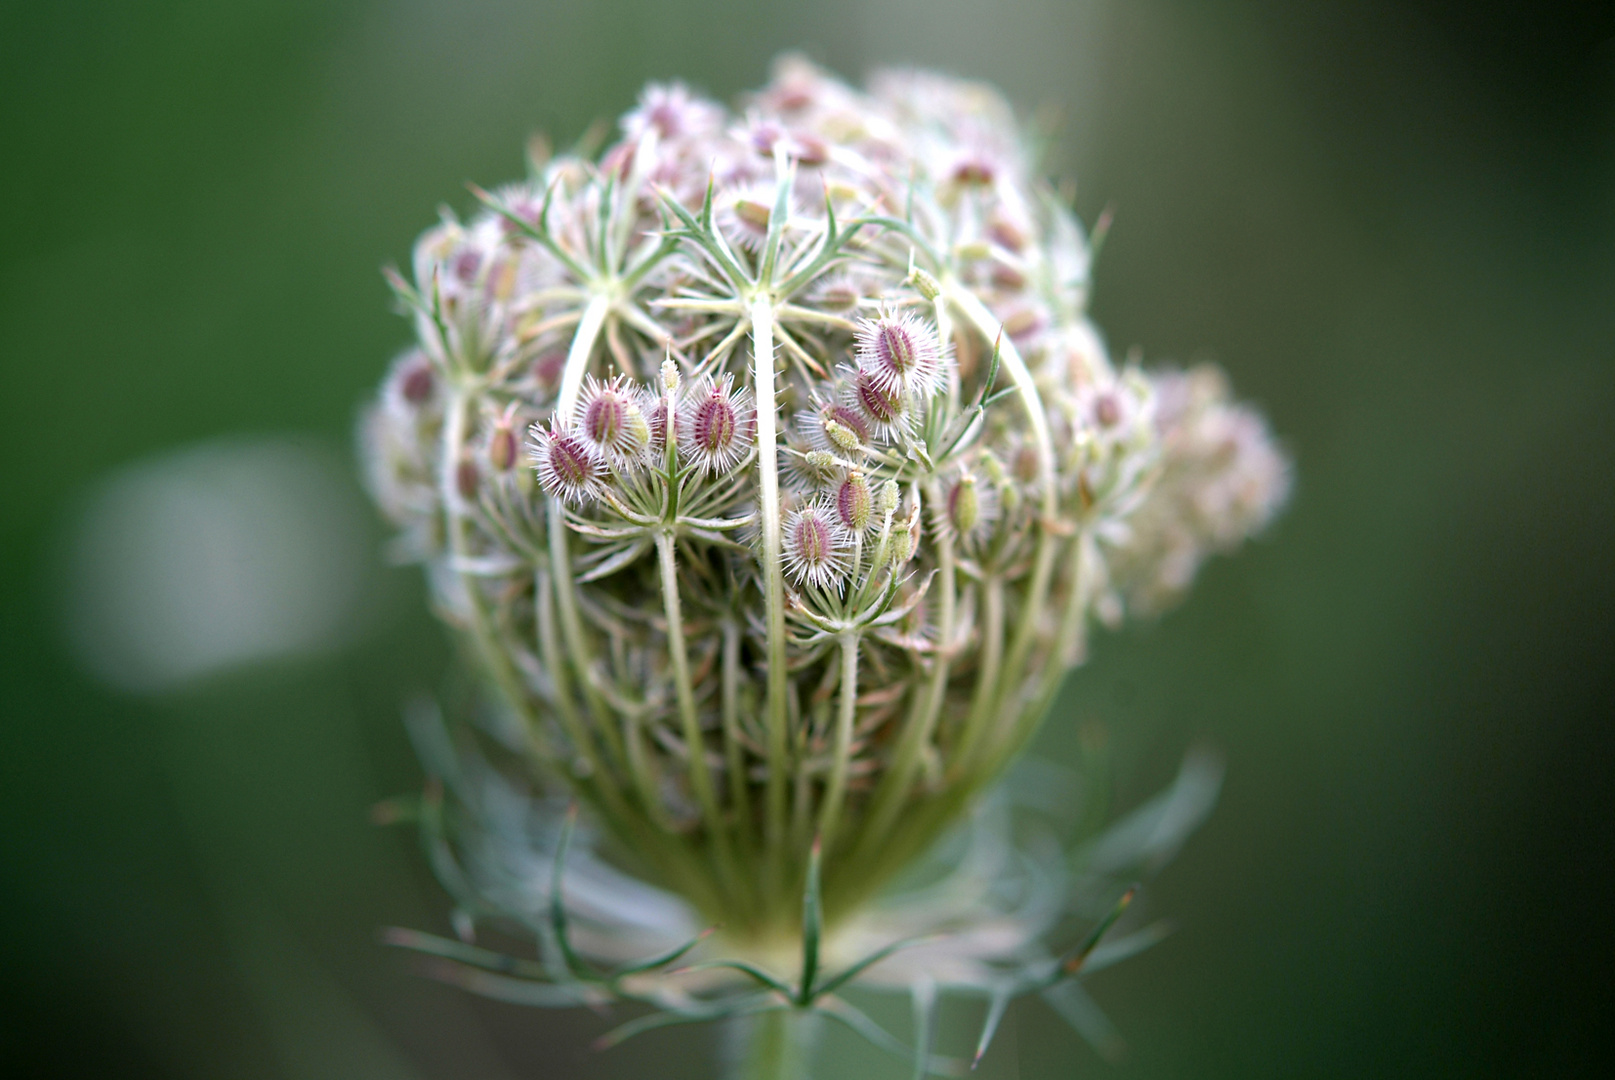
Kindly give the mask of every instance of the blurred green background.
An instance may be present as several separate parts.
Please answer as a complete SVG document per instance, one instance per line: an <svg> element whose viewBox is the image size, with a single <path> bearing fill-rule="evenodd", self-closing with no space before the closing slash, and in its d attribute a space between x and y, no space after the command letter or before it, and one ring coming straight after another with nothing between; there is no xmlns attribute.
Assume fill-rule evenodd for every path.
<svg viewBox="0 0 1615 1080"><path fill-rule="evenodd" d="M1063 115L1056 170L1075 178L1085 219L1114 204L1117 222L1099 265L1095 311L1113 346L1157 360L1215 358L1268 414L1299 463L1291 510L1263 542L1208 569L1187 605L1156 624L1105 637L1061 701L1041 749L1069 757L1080 722L1102 724L1113 752L1118 811L1147 797L1197 739L1223 748L1229 772L1220 808L1148 896L1182 928L1168 943L1089 984L1131 1045L1120 1065L1105 1064L1036 1002L1016 1009L981 1073L988 1077L1609 1076L1615 582L1615 21L1598 5L1190 0L607 3L60 0L0 7L0 917L0 1068L14 1076L377 1078L700 1077L713 1072L713 1033L657 1034L602 1056L586 1048L608 1020L486 1004L425 980L374 941L380 924L446 928L446 905L406 833L371 827L367 807L419 782L398 716L406 695L447 684L450 654L411 571L374 571L339 647L141 695L107 688L74 659L64 613L74 592L73 531L95 486L125 463L220 435L286 436L344 477L354 410L406 336L379 276L446 202L467 208L463 184L519 175L523 139L540 128L565 141L627 107L645 79L681 76L723 99L760 82L774 53L795 46L853 79L883 62L918 62L996 81L1026 110L1047 103ZM835 1041L824 1076L900 1076L900 1067Z"/></svg>

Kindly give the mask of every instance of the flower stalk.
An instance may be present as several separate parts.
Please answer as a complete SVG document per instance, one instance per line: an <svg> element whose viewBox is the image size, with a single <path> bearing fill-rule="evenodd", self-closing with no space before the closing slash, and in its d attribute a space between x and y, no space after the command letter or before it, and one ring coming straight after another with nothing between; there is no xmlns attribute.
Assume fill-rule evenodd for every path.
<svg viewBox="0 0 1615 1080"><path fill-rule="evenodd" d="M778 462L773 450L778 441L773 332L774 323L772 300L765 292L752 298L749 314L752 338L753 378L757 403L758 475L759 511L761 528L760 553L767 647L765 665L767 684L766 729L767 744L766 831L768 846L777 861L784 843L786 778L789 774L788 762L787 669Z"/></svg>

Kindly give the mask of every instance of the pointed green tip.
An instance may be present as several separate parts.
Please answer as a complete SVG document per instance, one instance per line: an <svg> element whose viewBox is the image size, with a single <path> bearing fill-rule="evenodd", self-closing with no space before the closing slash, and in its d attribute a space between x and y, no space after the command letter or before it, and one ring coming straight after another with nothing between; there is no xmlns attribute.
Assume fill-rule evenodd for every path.
<svg viewBox="0 0 1615 1080"><path fill-rule="evenodd" d="M1139 890L1139 886L1135 884L1127 889L1104 919L1097 925L1083 944L1059 966L1064 975L1075 975L1083 966L1090 955L1108 930L1115 924L1131 903Z"/></svg>

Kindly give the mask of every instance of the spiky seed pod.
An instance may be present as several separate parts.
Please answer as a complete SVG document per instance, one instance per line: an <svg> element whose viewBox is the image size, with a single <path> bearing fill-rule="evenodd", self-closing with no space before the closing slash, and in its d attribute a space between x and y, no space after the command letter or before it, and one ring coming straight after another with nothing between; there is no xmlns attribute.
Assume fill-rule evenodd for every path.
<svg viewBox="0 0 1615 1080"><path fill-rule="evenodd" d="M705 473L715 474L731 470L750 450L755 434L755 413L749 392L734 389L732 375L726 373L717 379L707 378L693 388L682 404L678 428L679 449L686 461Z"/></svg>
<svg viewBox="0 0 1615 1080"><path fill-rule="evenodd" d="M529 453L534 462L541 487L549 495L571 505L581 505L598 497L607 474L605 462L595 445L574 430L560 427L552 420L548 428L535 424L530 430Z"/></svg>
<svg viewBox="0 0 1615 1080"><path fill-rule="evenodd" d="M1110 430L1119 425L1123 418L1122 405L1115 392L1107 391L1095 396L1093 403L1093 420L1101 429Z"/></svg>
<svg viewBox="0 0 1615 1080"><path fill-rule="evenodd" d="M998 516L998 497L995 489L982 483L973 472L965 471L956 477L946 487L943 504L940 510L938 525L967 545L973 546L986 540Z"/></svg>
<svg viewBox="0 0 1615 1080"><path fill-rule="evenodd" d="M874 434L870 420L857 408L839 401L833 395L817 402L814 410L800 415L797 422L805 432L808 441L815 449L827 451L841 458L861 458L867 450Z"/></svg>
<svg viewBox="0 0 1615 1080"><path fill-rule="evenodd" d="M933 330L918 318L906 313L860 322L857 336L857 358L859 371L868 376L874 386L892 396L916 395L923 398L941 389L945 378L942 353Z"/></svg>
<svg viewBox="0 0 1615 1080"><path fill-rule="evenodd" d="M842 275L827 281L814 291L814 298L825 310L833 312L847 312L855 310L864 294L855 280L848 276Z"/></svg>
<svg viewBox="0 0 1615 1080"><path fill-rule="evenodd" d="M641 409L647 425L647 452L653 458L659 457L665 449L670 414L674 421L675 441L677 441L678 422L675 410L669 410L669 395L645 393L641 397Z"/></svg>
<svg viewBox="0 0 1615 1080"><path fill-rule="evenodd" d="M878 518L883 520L888 514L895 513L899 507L901 496L901 489L895 480L887 479L880 484L874 493L872 501L872 513Z"/></svg>
<svg viewBox="0 0 1615 1080"><path fill-rule="evenodd" d="M641 93L636 108L622 118L621 129L629 141L636 141L653 132L662 140L673 140L713 134L723 125L724 117L723 110L710 102L695 96L684 83L675 82L664 84L651 84Z"/></svg>
<svg viewBox="0 0 1615 1080"><path fill-rule="evenodd" d="M866 371L858 370L851 373L842 393L842 401L845 406L854 410L863 418L872 432L887 440L907 423L913 411L910 407L911 396L895 391L884 385L877 377Z"/></svg>
<svg viewBox="0 0 1615 1080"><path fill-rule="evenodd" d="M1038 478L1039 464L1036 449L1023 443L1015 447L1012 457L1012 465L1011 474L1016 481L1023 485L1030 485Z"/></svg>
<svg viewBox="0 0 1615 1080"><path fill-rule="evenodd" d="M756 185L728 194L722 200L717 212L717 219L725 237L733 244L753 254L760 251L768 235L774 204L774 189L768 185Z"/></svg>
<svg viewBox="0 0 1615 1080"><path fill-rule="evenodd" d="M866 439L863 432L853 425L845 415L837 415L833 414L820 416L821 431L826 442L841 454L851 456L860 455L864 452Z"/></svg>
<svg viewBox="0 0 1615 1080"><path fill-rule="evenodd" d="M967 473L959 478L951 487L947 496L947 515L952 528L961 535L970 535L980 523L982 518L980 503L975 477Z"/></svg>
<svg viewBox="0 0 1615 1080"><path fill-rule="evenodd" d="M998 456L989 450L985 450L980 454L979 463L983 474L996 500L999 511L1006 516L1013 516L1021 504L1021 492L1016 482L1009 473Z"/></svg>
<svg viewBox="0 0 1615 1080"><path fill-rule="evenodd" d="M850 533L863 533L873 522L873 501L869 483L861 470L855 468L850 470L836 490L835 503L840 522Z"/></svg>
<svg viewBox="0 0 1615 1080"><path fill-rule="evenodd" d="M837 485L846 471L833 451L824 449L806 449L796 446L787 448L783 455L781 470L782 478L788 488L798 491L809 491L830 489Z"/></svg>
<svg viewBox="0 0 1615 1080"><path fill-rule="evenodd" d="M918 552L921 539L920 514L920 505L916 502L905 517L893 523L888 547L884 554L883 565L899 569L913 559Z"/></svg>
<svg viewBox="0 0 1615 1080"><path fill-rule="evenodd" d="M833 507L820 503L812 503L788 512L785 518L783 552L787 572L798 585L839 592L844 583L849 539Z"/></svg>
<svg viewBox="0 0 1615 1080"><path fill-rule="evenodd" d="M480 482L480 473L474 460L468 456L459 461L455 470L455 483L457 492L462 499L469 500L474 500L478 493Z"/></svg>
<svg viewBox="0 0 1615 1080"><path fill-rule="evenodd" d="M641 391L622 375L602 383L590 376L586 382L576 410L575 428L577 432L611 467L627 470L642 464L651 439L650 427L640 407Z"/></svg>

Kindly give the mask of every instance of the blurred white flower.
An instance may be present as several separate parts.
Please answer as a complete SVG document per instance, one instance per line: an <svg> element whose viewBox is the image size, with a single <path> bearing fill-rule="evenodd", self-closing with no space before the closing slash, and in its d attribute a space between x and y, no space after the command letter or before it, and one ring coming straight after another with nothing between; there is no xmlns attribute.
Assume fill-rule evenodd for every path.
<svg viewBox="0 0 1615 1080"><path fill-rule="evenodd" d="M152 693L251 662L326 653L343 645L357 628L360 604L373 573L363 509L345 481L335 457L294 438L223 440L182 449L124 467L101 482L88 496L68 539L66 618L80 658L105 681L129 691ZM404 393L420 390L405 374Z"/></svg>

